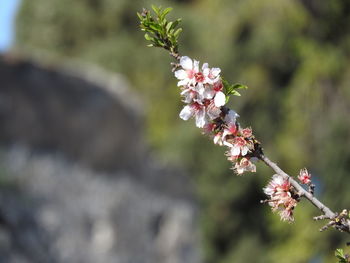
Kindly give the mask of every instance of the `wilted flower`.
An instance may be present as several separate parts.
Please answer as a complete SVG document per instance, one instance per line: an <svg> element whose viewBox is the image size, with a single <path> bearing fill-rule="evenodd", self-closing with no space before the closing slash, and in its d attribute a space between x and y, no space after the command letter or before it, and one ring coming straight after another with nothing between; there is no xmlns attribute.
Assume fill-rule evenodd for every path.
<svg viewBox="0 0 350 263"><path fill-rule="evenodd" d="M234 167L234 169L238 175L242 174L247 171L250 172L256 172L256 166L248 159L250 158L243 158L239 161L237 161Z"/></svg>
<svg viewBox="0 0 350 263"><path fill-rule="evenodd" d="M293 212L294 208L297 204L297 200L293 198L292 193L293 189L288 179L286 179L281 176L276 174L272 178L268 185L263 189L265 194L269 196L269 198L267 201L272 208L273 211L278 213L283 221L292 221L294 220L293 216Z"/></svg>

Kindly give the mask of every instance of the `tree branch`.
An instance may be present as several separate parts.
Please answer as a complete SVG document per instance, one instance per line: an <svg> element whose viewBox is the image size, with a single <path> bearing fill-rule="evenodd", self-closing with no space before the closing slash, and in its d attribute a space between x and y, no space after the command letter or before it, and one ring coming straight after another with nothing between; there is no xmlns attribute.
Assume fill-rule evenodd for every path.
<svg viewBox="0 0 350 263"><path fill-rule="evenodd" d="M340 217L337 213L335 213L309 192L304 189L300 184L289 175L282 170L277 164L273 162L267 157L262 153L257 157L261 160L268 166L273 169L276 173L286 179L288 179L292 186L294 187L301 197L305 197L309 201L324 214L324 218L328 218L334 221L334 225L338 230L346 232L350 234L350 224L349 220L344 217Z"/></svg>

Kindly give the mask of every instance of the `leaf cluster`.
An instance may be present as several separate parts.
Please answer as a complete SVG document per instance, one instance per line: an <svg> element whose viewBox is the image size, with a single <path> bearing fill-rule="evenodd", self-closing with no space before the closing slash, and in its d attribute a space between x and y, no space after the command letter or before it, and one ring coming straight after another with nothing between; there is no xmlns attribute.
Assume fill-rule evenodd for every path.
<svg viewBox="0 0 350 263"><path fill-rule="evenodd" d="M228 81L223 78L221 78L222 83L224 87L224 92L226 96L226 103L228 102L231 95L237 96L241 96L241 94L236 90L243 89L248 89L248 87L244 85L238 83L234 84L230 84Z"/></svg>
<svg viewBox="0 0 350 263"><path fill-rule="evenodd" d="M152 6L152 8L156 16L155 15L155 19L148 10L144 9L142 13L137 13L140 20L140 24L141 30L146 32L144 36L146 40L152 42L147 46L152 47L160 47L164 48L174 54L178 52L178 38L182 30L183 29L178 27L181 20L180 18L173 21L167 21L166 16L171 12L172 8L169 7L164 9L160 7Z"/></svg>
<svg viewBox="0 0 350 263"><path fill-rule="evenodd" d="M335 251L335 255L338 260L337 263L349 263L350 261L350 256L348 254L344 254L343 249L338 249Z"/></svg>

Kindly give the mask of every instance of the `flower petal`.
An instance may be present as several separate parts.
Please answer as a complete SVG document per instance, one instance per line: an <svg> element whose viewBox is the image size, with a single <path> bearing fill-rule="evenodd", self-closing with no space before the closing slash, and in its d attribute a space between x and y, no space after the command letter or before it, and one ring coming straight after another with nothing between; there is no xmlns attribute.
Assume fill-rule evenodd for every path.
<svg viewBox="0 0 350 263"><path fill-rule="evenodd" d="M232 156L236 156L240 155L240 147L235 146L231 148L231 154Z"/></svg>
<svg viewBox="0 0 350 263"><path fill-rule="evenodd" d="M220 107L224 105L225 105L226 101L226 97L224 93L220 91L218 92L217 92L214 99L214 103L216 107Z"/></svg>
<svg viewBox="0 0 350 263"><path fill-rule="evenodd" d="M179 81L177 85L178 86L185 86L189 83L189 79L185 78L185 79Z"/></svg>
<svg viewBox="0 0 350 263"><path fill-rule="evenodd" d="M207 122L205 116L205 111L204 109L199 111L198 111L196 115L196 126L200 128L203 128Z"/></svg>
<svg viewBox="0 0 350 263"><path fill-rule="evenodd" d="M199 61L195 60L194 59L193 65L193 69L196 73L199 72Z"/></svg>
<svg viewBox="0 0 350 263"><path fill-rule="evenodd" d="M221 70L220 68L212 68L211 70L211 74L214 76L212 77L216 77L220 74Z"/></svg>
<svg viewBox="0 0 350 263"><path fill-rule="evenodd" d="M231 124L231 125L235 124L237 116L238 117L240 116L233 110L229 110L228 114L224 117L226 118L224 119L227 124Z"/></svg>
<svg viewBox="0 0 350 263"><path fill-rule="evenodd" d="M179 115L180 118L187 121L189 118L193 116L194 112L192 107L188 105L186 105L181 111Z"/></svg>
<svg viewBox="0 0 350 263"><path fill-rule="evenodd" d="M188 70L192 70L193 65L192 60L193 59L191 59L187 56L182 56L180 59L180 64L182 68Z"/></svg>
<svg viewBox="0 0 350 263"><path fill-rule="evenodd" d="M181 69L181 70L174 71L176 72L174 73L176 78L180 80L182 80L186 78L187 78L187 74L186 71Z"/></svg>
<svg viewBox="0 0 350 263"><path fill-rule="evenodd" d="M212 99L214 97L215 93L215 91L210 88L206 88L203 93L203 97L206 99Z"/></svg>
<svg viewBox="0 0 350 263"><path fill-rule="evenodd" d="M208 70L208 74L209 72L209 67L208 63L204 63L202 66L202 70L204 74L204 71Z"/></svg>

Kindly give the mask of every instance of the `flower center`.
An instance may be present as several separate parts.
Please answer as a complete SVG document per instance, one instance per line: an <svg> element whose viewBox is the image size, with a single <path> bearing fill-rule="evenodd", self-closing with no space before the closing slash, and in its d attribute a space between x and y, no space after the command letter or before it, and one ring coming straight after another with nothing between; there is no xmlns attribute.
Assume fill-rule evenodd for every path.
<svg viewBox="0 0 350 263"><path fill-rule="evenodd" d="M196 73L194 74L196 82L203 82L205 78L203 73L201 72Z"/></svg>
<svg viewBox="0 0 350 263"><path fill-rule="evenodd" d="M221 82L221 81L214 83L213 87L214 91L216 91L217 92L222 90L223 86Z"/></svg>

